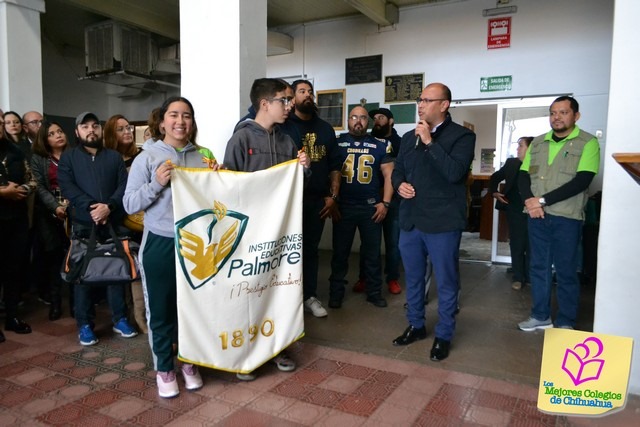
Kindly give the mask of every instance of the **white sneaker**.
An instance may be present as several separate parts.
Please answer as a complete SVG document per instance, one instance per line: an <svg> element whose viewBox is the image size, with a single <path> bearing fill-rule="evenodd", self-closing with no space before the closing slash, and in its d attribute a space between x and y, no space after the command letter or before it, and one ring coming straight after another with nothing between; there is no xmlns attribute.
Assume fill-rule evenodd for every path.
<svg viewBox="0 0 640 427"><path fill-rule="evenodd" d="M304 303L304 310L307 312L311 312L314 316L319 318L326 317L328 314L326 310L322 305L320 301L315 297L309 297Z"/></svg>
<svg viewBox="0 0 640 427"><path fill-rule="evenodd" d="M184 363L181 369L184 378L185 384L185 388L188 390L197 390L203 386L203 381L201 376L196 365Z"/></svg>
<svg viewBox="0 0 640 427"><path fill-rule="evenodd" d="M171 398L177 396L179 393L178 382L177 384L176 376L174 371L162 372L158 371L156 376L158 391L159 396L163 398Z"/></svg>
<svg viewBox="0 0 640 427"><path fill-rule="evenodd" d="M272 359L272 360L276 365L279 370L285 372L290 372L296 369L296 363L289 357L285 351L282 352Z"/></svg>
<svg viewBox="0 0 640 427"><path fill-rule="evenodd" d="M251 373L247 373L245 374L241 373L237 373L236 375L237 379L238 379L242 381L252 381L256 379L258 377L252 371Z"/></svg>
<svg viewBox="0 0 640 427"><path fill-rule="evenodd" d="M550 318L542 321L534 318L530 316L528 319L518 324L518 327L520 330L530 332L538 329L542 329L553 328L553 324Z"/></svg>

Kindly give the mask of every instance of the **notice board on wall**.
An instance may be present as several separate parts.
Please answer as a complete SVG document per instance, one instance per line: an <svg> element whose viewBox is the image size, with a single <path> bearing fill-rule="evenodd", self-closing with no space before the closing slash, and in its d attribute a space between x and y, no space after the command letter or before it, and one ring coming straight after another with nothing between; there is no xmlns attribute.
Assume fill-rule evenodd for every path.
<svg viewBox="0 0 640 427"><path fill-rule="evenodd" d="M376 82L380 82L382 79L382 55L374 55L365 57L347 58L345 61L345 85Z"/></svg>
<svg viewBox="0 0 640 427"><path fill-rule="evenodd" d="M423 89L424 79L424 73L417 73L415 74L409 74L385 76L385 103L414 102L420 96Z"/></svg>

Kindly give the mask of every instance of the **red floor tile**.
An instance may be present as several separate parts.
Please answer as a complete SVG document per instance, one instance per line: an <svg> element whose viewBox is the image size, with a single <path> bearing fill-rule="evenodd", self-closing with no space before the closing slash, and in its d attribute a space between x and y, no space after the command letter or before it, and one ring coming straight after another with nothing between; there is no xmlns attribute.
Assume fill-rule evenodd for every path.
<svg viewBox="0 0 640 427"><path fill-rule="evenodd" d="M86 396L80 399L78 403L79 403L90 408L100 408L107 405L111 404L121 398L122 396L121 394L115 391L106 389L102 389Z"/></svg>
<svg viewBox="0 0 640 427"><path fill-rule="evenodd" d="M75 326L63 328L54 321L40 329L37 321L28 320L40 335L31 345L23 336L18 344L10 338L0 345L0 425L129 426L292 426L478 426L544 426L565 427L581 425L599 425L589 420L543 414L537 410L535 386L504 381L446 369L446 364L434 365L427 361L411 362L301 342L293 344L289 349L299 366L295 372L283 373L270 364L260 368L258 380L251 382L238 381L233 373L201 369L205 383L202 389L192 392L185 390L182 376L178 374L180 395L170 400L158 397L147 336L125 339L113 336L107 319L97 330L101 342L87 349L78 345ZM640 409L640 399L632 398L626 410L615 418L604 418L608 427L627 426Z"/></svg>
<svg viewBox="0 0 640 427"><path fill-rule="evenodd" d="M494 392L482 390L476 390L472 403L476 405L489 408L505 410L511 413L515 408L518 399L514 397Z"/></svg>
<svg viewBox="0 0 640 427"><path fill-rule="evenodd" d="M371 416L384 401L384 398L380 398L354 395L348 395L343 398L335 407L340 410L350 414L366 417Z"/></svg>

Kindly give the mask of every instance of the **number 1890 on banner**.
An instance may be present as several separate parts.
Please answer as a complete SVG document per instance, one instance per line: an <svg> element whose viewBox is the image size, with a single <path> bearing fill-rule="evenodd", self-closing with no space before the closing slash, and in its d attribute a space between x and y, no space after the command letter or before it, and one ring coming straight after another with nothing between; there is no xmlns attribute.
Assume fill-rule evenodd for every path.
<svg viewBox="0 0 640 427"><path fill-rule="evenodd" d="M251 325L248 329L249 342L255 341L258 337L260 335L267 337L271 336L274 332L274 322L270 319L265 319L261 325ZM238 329L231 332L231 339L230 343L232 347L237 348L243 346L245 343L245 339L244 330ZM221 347L223 350L227 350L229 345L229 333L225 331L219 334L221 341Z"/></svg>

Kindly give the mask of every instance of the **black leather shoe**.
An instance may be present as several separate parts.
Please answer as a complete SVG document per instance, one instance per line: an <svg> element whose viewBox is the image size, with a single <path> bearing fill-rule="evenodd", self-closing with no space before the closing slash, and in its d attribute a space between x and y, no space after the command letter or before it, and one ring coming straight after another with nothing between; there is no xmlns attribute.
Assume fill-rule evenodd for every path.
<svg viewBox="0 0 640 427"><path fill-rule="evenodd" d="M416 328L410 325L405 330L402 335L393 340L393 346L401 346L408 345L418 340L426 339L427 334L426 327Z"/></svg>
<svg viewBox="0 0 640 427"><path fill-rule="evenodd" d="M374 306L382 308L387 307L387 302L385 298L384 298L379 294L376 294L372 295L368 295L366 299L366 301L372 303Z"/></svg>
<svg viewBox="0 0 640 427"><path fill-rule="evenodd" d="M6 339L3 333L0 330L0 343L6 342L5 341Z"/></svg>
<svg viewBox="0 0 640 427"><path fill-rule="evenodd" d="M52 303L50 307L49 314L49 321L53 321L57 320L61 318L62 312L61 305L58 303Z"/></svg>
<svg viewBox="0 0 640 427"><path fill-rule="evenodd" d="M329 308L336 309L338 309L342 307L342 300L338 299L330 299L328 304Z"/></svg>
<svg viewBox="0 0 640 427"><path fill-rule="evenodd" d="M17 318L13 318L5 320L5 330L12 331L19 334L28 334L32 332L31 327L26 323L22 321Z"/></svg>
<svg viewBox="0 0 640 427"><path fill-rule="evenodd" d="M449 354L450 342L436 337L430 353L431 360L435 361L439 361L443 360L447 358Z"/></svg>

